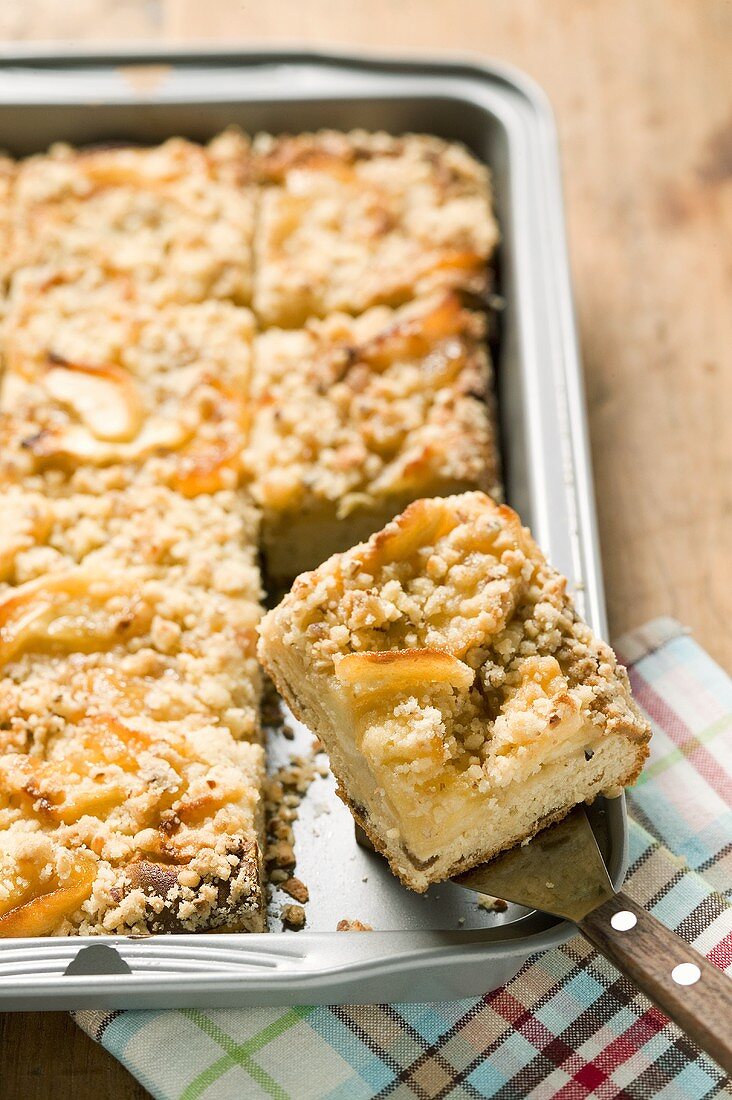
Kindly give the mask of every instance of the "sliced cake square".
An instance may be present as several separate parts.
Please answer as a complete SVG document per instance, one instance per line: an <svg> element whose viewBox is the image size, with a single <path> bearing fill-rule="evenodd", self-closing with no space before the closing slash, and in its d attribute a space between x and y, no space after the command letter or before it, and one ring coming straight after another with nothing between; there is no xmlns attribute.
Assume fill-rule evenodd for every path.
<svg viewBox="0 0 732 1100"><path fill-rule="evenodd" d="M262 185L255 237L256 266L254 308L264 325L299 327L311 316L325 316L334 311L359 313L376 304L398 306L420 293L451 287L483 295L489 285L487 265L498 239L488 170L471 156L463 146L429 136L411 134L401 137L358 131L347 134L325 131L289 137L258 136L253 148L257 176Z"/></svg>
<svg viewBox="0 0 732 1100"><path fill-rule="evenodd" d="M29 734L39 737L44 723L52 733L67 721L77 722L91 712L113 713L121 718L135 718L142 712L157 721L177 720L191 726L216 724L227 728L236 739L258 740L260 677L255 653L261 594L256 558L257 515L233 491L187 499L164 488L136 487L99 496L77 494L53 499L14 487L0 493L3 522L0 540L0 744L27 752Z"/></svg>
<svg viewBox="0 0 732 1100"><path fill-rule="evenodd" d="M577 616L563 578L548 563L513 511L476 492L447 498L416 501L382 531L297 580L288 596L261 622L259 656L295 714L319 737L329 754L343 796L358 821L404 883L418 891L494 856L602 792L616 793L635 780L646 756L649 728L631 698L627 676L610 649Z"/></svg>
<svg viewBox="0 0 732 1100"><path fill-rule="evenodd" d="M0 754L0 937L48 935L265 930L265 904L262 875L264 759L261 745L235 741L225 729L213 725L185 730L175 722L157 723L143 716L122 720L110 712L70 722L30 754Z"/></svg>
<svg viewBox="0 0 732 1100"><path fill-rule="evenodd" d="M121 492L53 499L13 487L1 494L4 522L0 543L0 936L83 933L263 928L262 852L264 760L259 727L260 676L254 652L261 589L255 560L256 514L232 492L186 499L164 488L138 487Z"/></svg>
<svg viewBox="0 0 732 1100"><path fill-rule="evenodd" d="M41 264L63 265L73 260L101 268L111 277L123 277L155 304L195 302L215 298L248 305L251 295L255 191L251 181L251 159L248 139L233 131L224 132L205 147L176 137L156 147L95 147L79 150L56 144L49 152L18 162L10 191L9 236L1 259L6 281L21 269Z"/></svg>
<svg viewBox="0 0 732 1100"><path fill-rule="evenodd" d="M256 337L252 397L252 426L247 460L253 495L263 512L263 542L268 572L277 581L288 580L375 532L412 500L424 495L445 495L474 487L499 494L498 460L490 392L491 372L484 341L484 317L463 307L456 295L450 292L424 298L397 309L375 307L356 319L339 313L296 330L272 329Z"/></svg>
<svg viewBox="0 0 732 1100"><path fill-rule="evenodd" d="M99 492L135 481L169 485L188 495L236 486L241 472L241 453L247 437L253 320L250 312L226 302L158 306L122 295L119 282L108 283L101 272L67 269L47 277L37 271L20 281L11 298L3 335L4 373L0 398L0 483L35 481L50 493L68 491Z"/></svg>

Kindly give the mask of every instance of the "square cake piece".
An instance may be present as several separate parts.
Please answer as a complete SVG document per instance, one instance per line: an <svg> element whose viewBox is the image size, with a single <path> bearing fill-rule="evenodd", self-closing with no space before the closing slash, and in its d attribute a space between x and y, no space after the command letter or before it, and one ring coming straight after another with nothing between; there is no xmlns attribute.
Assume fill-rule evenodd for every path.
<svg viewBox="0 0 732 1100"><path fill-rule="evenodd" d="M128 721L107 713L70 722L32 753L0 755L0 937L222 931L265 931L265 904L262 873L264 756L261 745L235 741L227 731L214 725L185 730L173 722L158 724L142 716Z"/></svg>
<svg viewBox="0 0 732 1100"><path fill-rule="evenodd" d="M268 573L277 582L288 580L376 532L414 498L477 489L499 494L499 467L492 412L490 367L484 341L484 317L463 307L453 292L423 298L400 308L375 307L356 319L339 313L296 330L272 329L256 337L250 445L247 457L253 496L263 511L263 541Z"/></svg>
<svg viewBox="0 0 732 1100"><path fill-rule="evenodd" d="M41 484L49 494L64 491L99 492L133 482L169 485L187 495L212 492L238 484L242 450L247 436L253 317L249 311L223 301L157 307L124 292L120 280L107 282L99 270L64 269L51 273L35 271L21 278L12 293L3 333L4 372L0 396L0 483Z"/></svg>
<svg viewBox="0 0 732 1100"><path fill-rule="evenodd" d="M610 649L580 620L567 593L565 579L550 566L514 512L477 491L444 499L419 500L367 542L333 558L296 581L291 591L260 625L259 656L293 711L325 744L343 799L404 884L418 891L491 858L565 815L575 805L634 782L646 757L650 730L631 698L627 676Z"/></svg>
<svg viewBox="0 0 732 1100"><path fill-rule="evenodd" d="M165 488L135 487L98 496L77 494L55 499L11 486L0 494L4 522L0 531L0 743L27 752L29 732L39 735L39 714L52 726L78 720L92 708L135 719L141 711L157 721L176 720L194 728L203 723L224 726L237 739L259 741L260 675L256 658L256 628L260 615L260 582L256 559L257 517L254 509L232 491L187 499Z"/></svg>
<svg viewBox="0 0 732 1100"><path fill-rule="evenodd" d="M284 327L301 327L310 316L325 316L334 311L358 313L378 304L397 306L419 294L441 288L456 288L482 296L489 287L488 263L499 238L493 214L489 171L460 145L422 134L393 137L384 133L325 131L289 137L258 136L254 145L255 172L262 185L255 237L256 266L253 306L262 324Z"/></svg>
<svg viewBox="0 0 732 1100"><path fill-rule="evenodd" d="M249 142L243 135L228 130L204 147L177 137L155 147L95 147L77 150L65 145L54 145L49 152L18 162L9 192L9 232L0 262L6 282L19 270L41 264L63 265L71 261L100 267L111 277L124 277L154 304L196 302L214 298L249 304L252 286L252 241L255 202Z"/></svg>
<svg viewBox="0 0 732 1100"><path fill-rule="evenodd" d="M256 514L234 492L186 499L164 488L135 488L98 496L48 497L13 487L1 494L5 525L0 533L0 936L114 932L263 929L262 850L264 761L259 728L260 675L254 653L261 590L255 556Z"/></svg>

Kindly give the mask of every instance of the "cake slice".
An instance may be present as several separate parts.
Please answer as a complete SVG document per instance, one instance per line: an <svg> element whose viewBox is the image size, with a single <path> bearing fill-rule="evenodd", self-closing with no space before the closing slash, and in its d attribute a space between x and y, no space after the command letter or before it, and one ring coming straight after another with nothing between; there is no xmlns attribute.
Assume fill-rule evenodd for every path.
<svg viewBox="0 0 732 1100"><path fill-rule="evenodd" d="M227 492L187 499L164 488L136 487L96 496L78 494L54 499L13 487L0 494L4 522L0 531L0 745L27 752L31 733L37 740L45 723L51 732L96 710L134 719L142 712L157 721L178 720L190 727L215 724L226 728L237 739L259 741L258 709L260 678L255 652L261 593L256 558L257 515L237 494Z"/></svg>
<svg viewBox="0 0 732 1100"><path fill-rule="evenodd" d="M3 332L4 371L0 404L0 482L36 483L50 493L66 491L98 492L132 483L167 484L187 495L236 486L240 477L241 454L247 435L253 317L249 311L224 302L156 307L124 292L119 280L108 283L100 271L69 268L51 273L33 271L21 279L12 293Z"/></svg>
<svg viewBox="0 0 732 1100"><path fill-rule="evenodd" d="M9 236L0 260L6 282L23 268L46 264L62 266L71 261L101 267L110 277L121 276L154 304L195 302L216 298L248 305L251 295L255 189L251 180L251 159L248 139L234 131L226 131L205 147L176 137L156 147L94 147L78 150L66 145L54 145L49 152L19 162L10 191Z"/></svg>
<svg viewBox="0 0 732 1100"><path fill-rule="evenodd" d="M646 756L649 728L631 698L627 676L609 648L577 616L563 578L550 566L514 512L476 491L448 498L418 500L366 543L329 559L320 568L299 578L278 607L268 613L260 627L259 656L293 711L325 744L343 799L404 884L419 892L520 842L601 792L617 793L637 778Z"/></svg>
<svg viewBox="0 0 732 1100"><path fill-rule="evenodd" d="M263 511L263 543L268 573L277 582L288 580L377 531L413 499L477 488L499 494L499 468L490 394L490 367L484 343L484 316L464 308L453 292L423 298L400 308L375 307L357 318L337 313L298 330L271 329L256 337L252 401L252 425L247 460L253 496Z"/></svg>
<svg viewBox="0 0 732 1100"><path fill-rule="evenodd" d="M326 131L285 137L258 136L254 145L255 171L262 186L255 238L256 266L253 306L264 326L299 327L311 316L325 316L334 311L359 313L376 304L400 305L420 293L451 287L482 295L489 286L487 265L498 241L488 170L459 145L426 135L391 136L384 133Z"/></svg>
<svg viewBox="0 0 732 1100"><path fill-rule="evenodd" d="M143 716L123 720L109 712L67 723L32 754L0 754L0 937L218 931L265 931L262 861L264 760L261 745L235 741L227 731L214 725L186 731L175 722L157 723Z"/></svg>
<svg viewBox="0 0 732 1100"><path fill-rule="evenodd" d="M0 935L17 935L263 928L262 834L264 763L259 724L260 676L254 652L260 593L255 556L256 513L232 492L187 499L164 488L137 487L120 492L53 499L13 487L1 494L5 524L0 534Z"/></svg>

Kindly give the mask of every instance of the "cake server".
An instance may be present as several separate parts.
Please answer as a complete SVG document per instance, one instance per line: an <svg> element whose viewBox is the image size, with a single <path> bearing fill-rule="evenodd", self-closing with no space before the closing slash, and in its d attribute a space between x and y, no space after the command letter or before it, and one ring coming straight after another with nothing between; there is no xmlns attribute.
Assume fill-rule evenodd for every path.
<svg viewBox="0 0 732 1100"><path fill-rule="evenodd" d="M583 807L578 808L560 822L538 833L532 840L451 880L460 886L573 921L584 937L667 1015L726 1071L732 1074L732 981L625 893L614 889L592 828Z"/></svg>

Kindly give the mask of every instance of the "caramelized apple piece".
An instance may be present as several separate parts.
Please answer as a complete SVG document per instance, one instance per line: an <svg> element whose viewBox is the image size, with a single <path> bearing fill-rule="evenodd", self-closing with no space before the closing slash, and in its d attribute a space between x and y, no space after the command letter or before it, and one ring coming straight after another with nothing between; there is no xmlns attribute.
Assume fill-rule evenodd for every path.
<svg viewBox="0 0 732 1100"><path fill-rule="evenodd" d="M50 506L39 499L34 501L31 510L25 510L15 507L10 508L3 515L2 530L0 534L0 582L9 580L13 576L17 554L34 545L44 544L51 530L53 522Z"/></svg>
<svg viewBox="0 0 732 1100"><path fill-rule="evenodd" d="M96 874L96 861L89 855L77 851L70 872L61 878L57 877L55 885L47 892L41 892L43 885L38 876L38 871L34 869L31 880L34 896L11 908L0 917L0 937L26 937L47 935L53 932L64 918L69 918L91 894ZM26 875L29 869L23 868Z"/></svg>
<svg viewBox="0 0 732 1100"><path fill-rule="evenodd" d="M145 421L139 434L132 441L115 443L98 439L80 424L43 430L23 443L24 448L40 459L51 463L72 464L90 463L99 466L109 465L116 462L137 461L156 451L176 450L186 442L191 432L175 421L153 416Z"/></svg>
<svg viewBox="0 0 732 1100"><path fill-rule="evenodd" d="M378 333L358 350L359 357L374 367L386 367L399 358L412 359L422 358L433 350L436 343L461 334L465 325L465 314L457 295L451 293L444 296L428 312L419 314L398 323Z"/></svg>
<svg viewBox="0 0 732 1100"><path fill-rule="evenodd" d="M134 378L121 367L111 364L92 366L55 360L55 364L43 377L43 386L55 400L69 408L89 430L95 438L103 441L128 442L138 434L144 419L144 408Z"/></svg>
<svg viewBox="0 0 732 1100"><path fill-rule="evenodd" d="M135 578L132 574L117 578L88 569L77 569L46 575L14 588L0 603L0 667L34 644L61 645L68 649L89 649L115 637L120 616L110 616L106 622L91 621L90 612L99 610L113 597L134 592Z"/></svg>
<svg viewBox="0 0 732 1100"><path fill-rule="evenodd" d="M344 656L335 666L335 673L340 682L390 694L438 683L446 683L464 691L473 684L474 672L470 667L449 653L434 649L408 649L381 652L351 653Z"/></svg>
<svg viewBox="0 0 732 1100"><path fill-rule="evenodd" d="M422 547L432 545L457 525L458 519L444 508L435 506L435 501L426 499L413 502L400 516L377 535L366 559L370 565L379 566L389 562L396 562L408 560Z"/></svg>
<svg viewBox="0 0 732 1100"><path fill-rule="evenodd" d="M103 820L113 808L122 804L129 794L123 783L106 780L102 783L88 776L90 761L82 762L79 770L68 760L43 761L31 756L10 755L0 758L0 778L4 795L13 800L22 800L28 812L45 821L71 825L87 814Z"/></svg>

